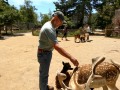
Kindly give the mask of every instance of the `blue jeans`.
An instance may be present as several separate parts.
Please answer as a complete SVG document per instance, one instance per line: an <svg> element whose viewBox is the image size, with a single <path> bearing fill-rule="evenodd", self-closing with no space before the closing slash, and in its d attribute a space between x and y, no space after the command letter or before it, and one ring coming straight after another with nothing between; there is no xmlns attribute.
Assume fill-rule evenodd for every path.
<svg viewBox="0 0 120 90"><path fill-rule="evenodd" d="M52 51L48 51L50 52L44 52L36 54L38 55L38 62L40 63L39 72L39 86L40 90L48 90L47 86L48 82L49 70L51 60L52 56Z"/></svg>

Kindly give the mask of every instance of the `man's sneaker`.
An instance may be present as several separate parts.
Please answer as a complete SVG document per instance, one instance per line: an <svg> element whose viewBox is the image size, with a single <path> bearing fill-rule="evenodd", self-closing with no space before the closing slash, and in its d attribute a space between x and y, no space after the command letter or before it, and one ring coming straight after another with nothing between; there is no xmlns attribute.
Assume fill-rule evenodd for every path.
<svg viewBox="0 0 120 90"><path fill-rule="evenodd" d="M49 90L54 90L54 87L52 86L47 85L48 89Z"/></svg>

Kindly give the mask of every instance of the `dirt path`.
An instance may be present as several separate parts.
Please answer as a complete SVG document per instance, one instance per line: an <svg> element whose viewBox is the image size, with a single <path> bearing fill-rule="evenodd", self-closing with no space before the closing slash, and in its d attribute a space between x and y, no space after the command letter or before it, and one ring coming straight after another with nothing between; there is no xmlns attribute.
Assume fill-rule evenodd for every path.
<svg viewBox="0 0 120 90"><path fill-rule="evenodd" d="M38 72L39 64L38 64L36 55L38 42L38 37L36 36L32 36L31 33L28 33L23 36L19 36L7 38L6 40L0 40L0 90L39 90L38 87ZM105 56L107 61L109 62L110 59L120 63L120 39L116 39L106 38L103 36L90 36L91 42L81 43L74 43L74 38L72 37L68 37L69 41L65 41L58 38L59 42L60 45L71 54L77 58L79 60L80 64L84 64L91 63L91 59L98 56ZM61 70L62 65L62 61L69 61L69 60L61 56L58 52L54 50L53 52L53 56L50 71L49 80L49 84L53 85L54 87L55 83L55 76L58 70ZM120 76L117 82L117 86L120 90ZM103 90L100 88L98 89L94 89L97 90Z"/></svg>

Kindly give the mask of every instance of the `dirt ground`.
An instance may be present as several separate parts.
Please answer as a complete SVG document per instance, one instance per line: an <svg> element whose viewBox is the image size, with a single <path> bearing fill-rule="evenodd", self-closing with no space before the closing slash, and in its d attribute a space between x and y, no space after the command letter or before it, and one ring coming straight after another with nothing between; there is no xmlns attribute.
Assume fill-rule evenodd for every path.
<svg viewBox="0 0 120 90"><path fill-rule="evenodd" d="M37 61L37 56L36 51L37 53L38 40L38 36L32 36L31 33L28 33L22 36L15 36L8 38L7 38L4 40L0 40L0 90L39 90L38 83L38 78L39 72L38 74L39 64ZM68 40L70 41L61 40L61 38L58 38L59 42L60 45L72 55L76 57L81 65L84 64L91 63L91 59L95 57L101 56L105 56L107 61L109 62L110 60L111 59L115 61L120 63L120 39L107 38L103 36L90 36L90 40L92 40L91 42L81 43L74 43L74 38L72 37L68 37ZM50 69L49 82L49 84L55 86L55 76L57 72L57 71L61 70L62 66L62 61L68 62L69 60L60 55L57 51L54 50ZM117 81L117 86L120 90L120 76L119 79ZM99 89L94 89L97 90L102 90L102 88L97 88ZM74 67L72 64L72 63L70 64Z"/></svg>

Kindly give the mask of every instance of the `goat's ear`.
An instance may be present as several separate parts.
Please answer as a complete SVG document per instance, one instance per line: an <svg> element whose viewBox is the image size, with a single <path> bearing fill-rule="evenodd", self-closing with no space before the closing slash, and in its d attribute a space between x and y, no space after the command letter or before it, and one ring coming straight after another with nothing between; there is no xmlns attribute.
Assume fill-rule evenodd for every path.
<svg viewBox="0 0 120 90"><path fill-rule="evenodd" d="M62 61L63 66L64 64L64 62Z"/></svg>

